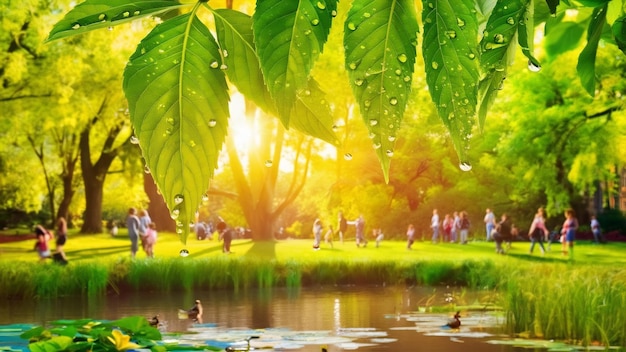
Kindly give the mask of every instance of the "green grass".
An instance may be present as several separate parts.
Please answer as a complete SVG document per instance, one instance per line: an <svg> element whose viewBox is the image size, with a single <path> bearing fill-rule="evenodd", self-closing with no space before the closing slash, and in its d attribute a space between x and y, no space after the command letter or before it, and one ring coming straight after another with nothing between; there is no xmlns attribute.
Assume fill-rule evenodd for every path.
<svg viewBox="0 0 626 352"><path fill-rule="evenodd" d="M192 238L184 246L173 233L160 234L156 249L156 258L147 258L142 251L134 260L130 260L129 241L124 235L112 239L109 235L70 235L66 250L70 263L66 266L40 262L32 248L35 239L0 244L0 299L14 298L55 297L71 295L95 296L113 291L152 290L167 291L201 289L223 289L244 290L252 287L267 288L276 286L299 287L307 285L436 285L451 285L484 289L494 292L490 305L503 307L506 318L506 328L511 335L539 337L567 340L585 345L594 343L626 345L626 310L621 309L626 303L625 243L596 244L577 242L573 258L561 256L559 244L544 256L528 254L529 243L516 242L506 255L497 255L493 243L476 241L466 245L417 242L409 252L402 241L384 241L380 247L357 248L354 242L338 243L332 248L323 245L321 250L313 251L311 240L293 240L258 242L247 240L232 241L232 254L223 254L218 241L198 241ZM184 259L178 255L184 247L191 254Z"/></svg>

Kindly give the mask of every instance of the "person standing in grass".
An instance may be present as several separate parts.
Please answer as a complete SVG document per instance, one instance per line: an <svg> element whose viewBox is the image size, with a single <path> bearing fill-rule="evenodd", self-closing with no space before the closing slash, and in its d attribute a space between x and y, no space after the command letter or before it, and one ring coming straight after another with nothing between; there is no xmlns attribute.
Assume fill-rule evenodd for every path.
<svg viewBox="0 0 626 352"><path fill-rule="evenodd" d="M67 260L64 250L64 246L67 240L67 223L64 217L59 217L57 224L56 250L56 252L60 255L63 260Z"/></svg>
<svg viewBox="0 0 626 352"><path fill-rule="evenodd" d="M379 228L373 230L373 236L375 239L376 244L376 248L377 248L381 245L380 244L384 238L384 235L381 228Z"/></svg>
<svg viewBox="0 0 626 352"><path fill-rule="evenodd" d="M233 235L232 233L232 229L230 229L222 218L219 218L216 228L218 232L218 240L223 240L223 253L229 254L231 253L230 249Z"/></svg>
<svg viewBox="0 0 626 352"><path fill-rule="evenodd" d="M343 212L339 212L338 227L338 233L341 244L344 240L344 236L348 228L348 222L346 218L344 217Z"/></svg>
<svg viewBox="0 0 626 352"><path fill-rule="evenodd" d="M333 240L334 230L332 225L329 225L329 229L328 230L325 234L324 239L326 244L329 244L331 248L335 248L333 246Z"/></svg>
<svg viewBox="0 0 626 352"><path fill-rule="evenodd" d="M139 238L141 239L142 247L144 247L144 252L145 250L146 235L149 227L149 225L152 221L152 220L147 211L147 210L143 209L139 211L139 216L138 214L139 220Z"/></svg>
<svg viewBox="0 0 626 352"><path fill-rule="evenodd" d="M452 232L454 221L450 214L445 214L444 219L442 223L443 231L443 242L453 241L452 240Z"/></svg>
<svg viewBox="0 0 626 352"><path fill-rule="evenodd" d="M496 244L496 253L501 254L505 254L502 244L505 240L510 242L511 234L511 225L508 218L507 214L503 213L501 216L501 220L496 226L491 236Z"/></svg>
<svg viewBox="0 0 626 352"><path fill-rule="evenodd" d="M408 226L407 233L407 249L410 250L412 249L412 244L414 243L415 237L415 228L413 224L409 224Z"/></svg>
<svg viewBox="0 0 626 352"><path fill-rule="evenodd" d="M364 248L365 247L367 246L367 241L365 238L365 221L363 215L361 215L352 223L355 225L356 233L356 244L359 248L362 244Z"/></svg>
<svg viewBox="0 0 626 352"><path fill-rule="evenodd" d="M460 243L463 244L467 244L468 242L468 235L470 226L470 222L466 211L461 211L460 214L459 228L460 238Z"/></svg>
<svg viewBox="0 0 626 352"><path fill-rule="evenodd" d="M450 241L451 243L456 242L459 235L460 227L460 219L459 212L456 211L453 213L452 220L451 238Z"/></svg>
<svg viewBox="0 0 626 352"><path fill-rule="evenodd" d="M320 219L318 218L314 221L313 228L314 240L313 249L318 250L320 249L320 245L323 227L323 225Z"/></svg>
<svg viewBox="0 0 626 352"><path fill-rule="evenodd" d="M546 237L549 233L545 225L544 209L541 206L537 211L537 212L532 222L529 230L528 235L531 241L529 253L532 254L535 244L538 243L541 249L541 253L545 255L545 248L543 242L544 237Z"/></svg>
<svg viewBox="0 0 626 352"><path fill-rule="evenodd" d="M566 219L563 224L561 240L562 244L562 252L563 256L568 254L568 247L573 256L573 249L575 238L576 232L579 226L577 218L575 216L575 211L571 208L566 210L565 215Z"/></svg>
<svg viewBox="0 0 626 352"><path fill-rule="evenodd" d="M45 228L41 225L36 225L34 230L36 237L35 249L39 255L40 261L45 261L45 259L49 258L51 254L49 247L49 242L53 237L51 233Z"/></svg>
<svg viewBox="0 0 626 352"><path fill-rule="evenodd" d="M590 226L592 233L594 237L594 243L596 244L600 243L602 239L601 230L600 224L595 215L591 215L591 219Z"/></svg>
<svg viewBox="0 0 626 352"><path fill-rule="evenodd" d="M156 229L156 225L154 222L150 222L152 223L149 223L144 237L145 238L144 243L144 250L149 258L154 258L154 246L156 243L158 234L157 233Z"/></svg>
<svg viewBox="0 0 626 352"><path fill-rule="evenodd" d="M131 257L134 259L138 250L139 232L140 221L136 214L136 209L131 207L128 212L128 215L126 219L126 225L128 232L128 236L131 242Z"/></svg>
<svg viewBox="0 0 626 352"><path fill-rule="evenodd" d="M491 209L487 207L484 219L484 220L486 231L486 240L489 241L491 240L491 233L495 227L496 223L495 215Z"/></svg>
<svg viewBox="0 0 626 352"><path fill-rule="evenodd" d="M433 244L438 242L439 231L440 221L437 209L434 209L432 214L433 214L431 218L431 224L430 226L432 230L432 240Z"/></svg>

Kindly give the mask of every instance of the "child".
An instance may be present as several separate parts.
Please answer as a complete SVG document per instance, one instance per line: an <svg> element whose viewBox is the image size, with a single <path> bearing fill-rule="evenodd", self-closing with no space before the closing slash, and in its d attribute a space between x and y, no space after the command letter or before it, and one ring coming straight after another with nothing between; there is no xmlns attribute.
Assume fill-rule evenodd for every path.
<svg viewBox="0 0 626 352"><path fill-rule="evenodd" d="M376 247L378 248L380 244L380 242L384 239L384 235L381 229L380 228L378 229L374 229L373 231L374 237L375 235Z"/></svg>
<svg viewBox="0 0 626 352"><path fill-rule="evenodd" d="M329 225L329 228L324 237L325 242L330 245L331 248L333 248L333 235L334 231L332 225Z"/></svg>
<svg viewBox="0 0 626 352"><path fill-rule="evenodd" d="M147 256L151 258L155 257L154 256L154 246L156 242L157 238L156 224L154 222L150 222L152 223L149 223L145 233L144 240L144 252L145 250Z"/></svg>

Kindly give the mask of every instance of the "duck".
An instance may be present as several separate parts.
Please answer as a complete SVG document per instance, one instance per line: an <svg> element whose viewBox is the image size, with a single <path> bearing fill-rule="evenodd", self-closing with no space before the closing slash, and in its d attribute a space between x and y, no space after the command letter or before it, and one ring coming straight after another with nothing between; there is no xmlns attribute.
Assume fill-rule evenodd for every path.
<svg viewBox="0 0 626 352"><path fill-rule="evenodd" d="M196 299L193 306L189 309L187 310L179 309L178 316L179 314L179 319L183 319L187 318L191 319L195 322L201 322L202 319L203 309L200 299Z"/></svg>
<svg viewBox="0 0 626 352"><path fill-rule="evenodd" d="M158 317L158 315L156 315L151 318L151 319L148 320L150 326L154 327L158 327L160 324Z"/></svg>
<svg viewBox="0 0 626 352"><path fill-rule="evenodd" d="M443 326L445 327L453 329L457 329L461 326L461 322L459 318L461 317L460 312L461 311L457 311L453 318L449 320L447 324Z"/></svg>

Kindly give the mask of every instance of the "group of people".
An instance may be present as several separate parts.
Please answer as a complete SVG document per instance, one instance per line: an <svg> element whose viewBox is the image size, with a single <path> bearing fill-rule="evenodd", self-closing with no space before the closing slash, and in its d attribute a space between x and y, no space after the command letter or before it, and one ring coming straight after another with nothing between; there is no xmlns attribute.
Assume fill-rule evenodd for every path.
<svg viewBox="0 0 626 352"><path fill-rule="evenodd" d="M329 225L327 230L324 235L324 241L333 249L333 239L335 235L338 235L340 241L342 244L349 225L355 226L356 235L355 238L357 247L366 247L368 243L365 233L365 220L362 214L353 221L347 220L343 214L343 212L339 212L338 219L337 231L335 231L332 225ZM322 239L322 235L324 228L322 220L318 218L314 221L312 230L314 237L313 250L319 250ZM374 228L372 231L373 237L376 243L377 248L385 237L381 228Z"/></svg>
<svg viewBox="0 0 626 352"><path fill-rule="evenodd" d="M501 243L518 235L518 231L516 227L510 224L507 215L503 213L501 222L495 223L493 212L488 208L484 219L486 226L487 240L493 239L496 244L496 252L504 253ZM532 254L536 245L538 245L543 255L546 251L544 241L548 241L548 249L554 238L550 237L551 233L548 229L545 223L545 213L544 208L539 207L533 219L528 232L528 237L531 242L528 254ZM576 234L579 224L574 210L570 208L564 212L565 220L559 232L555 233L559 235L559 241L561 244L562 255L567 255L573 251ZM596 242L600 234L600 226L595 216L592 216L591 226Z"/></svg>
<svg viewBox="0 0 626 352"><path fill-rule="evenodd" d="M41 262L47 259L52 258L57 262L64 264L68 263L64 248L67 241L67 223L64 217L59 217L56 224L56 237L53 232L48 230L42 225L36 225L34 230L36 239L34 248L37 252ZM55 240L56 247L54 253L51 251L49 241Z"/></svg>
<svg viewBox="0 0 626 352"><path fill-rule="evenodd" d="M158 235L156 229L156 225L152 220L145 208L137 213L137 208L129 207L128 215L126 219L126 224L129 238L131 242L131 257L135 258L137 251L138 253L139 243L141 240L142 248L148 257L153 258L154 256L154 247L156 243Z"/></svg>
<svg viewBox="0 0 626 352"><path fill-rule="evenodd" d="M458 242L462 244L467 244L470 225L470 223L467 212L463 211L456 211L451 214L445 214L442 222L440 219L439 214L437 209L434 209L432 214L430 226L432 233L431 239L433 243L438 243L440 240L440 233L442 237L443 242ZM407 230L407 248L410 249L413 242L414 242L415 230L414 226L410 224Z"/></svg>

